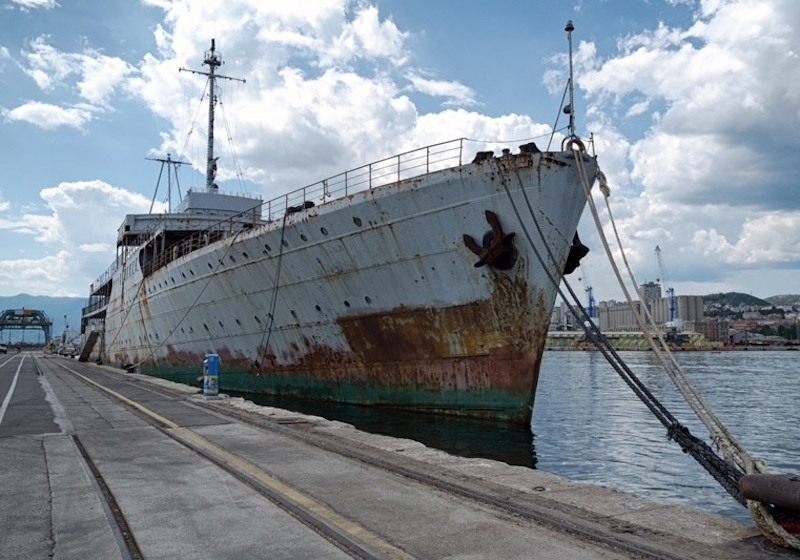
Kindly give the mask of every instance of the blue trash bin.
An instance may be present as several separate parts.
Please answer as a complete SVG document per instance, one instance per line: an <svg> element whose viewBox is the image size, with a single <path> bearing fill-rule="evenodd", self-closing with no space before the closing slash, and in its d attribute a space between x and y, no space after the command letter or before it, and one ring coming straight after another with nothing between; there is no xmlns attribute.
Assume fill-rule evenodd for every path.
<svg viewBox="0 0 800 560"><path fill-rule="evenodd" d="M218 354L207 354L204 363L203 397L207 398L218 398L219 394L219 375L218 371L219 363L219 358Z"/></svg>

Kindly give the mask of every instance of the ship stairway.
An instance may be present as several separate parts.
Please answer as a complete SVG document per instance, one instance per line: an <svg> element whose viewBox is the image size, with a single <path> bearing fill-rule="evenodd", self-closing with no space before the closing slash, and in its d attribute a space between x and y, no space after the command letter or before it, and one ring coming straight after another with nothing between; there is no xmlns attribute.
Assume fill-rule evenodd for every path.
<svg viewBox="0 0 800 560"><path fill-rule="evenodd" d="M79 356L79 361L84 362L88 361L88 359L96 343L100 336L100 331L91 331L83 347Z"/></svg>

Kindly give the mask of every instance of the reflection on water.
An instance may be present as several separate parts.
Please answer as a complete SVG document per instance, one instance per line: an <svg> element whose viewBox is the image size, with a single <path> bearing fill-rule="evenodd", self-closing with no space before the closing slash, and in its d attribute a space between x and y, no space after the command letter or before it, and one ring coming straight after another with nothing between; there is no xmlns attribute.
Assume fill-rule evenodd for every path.
<svg viewBox="0 0 800 560"><path fill-rule="evenodd" d="M533 451L533 437L529 429L522 426L509 426L501 423L408 412L394 409L310 401L301 399L255 395L239 395L259 404L280 408L348 423L363 431L394 437L414 440L433 448L443 450L457 456L495 459L509 464L535 467L535 455Z"/></svg>
<svg viewBox="0 0 800 560"><path fill-rule="evenodd" d="M533 420L538 468L576 480L600 484L666 503L678 503L723 514L743 522L750 522L749 514L723 490L710 475L666 436L666 430L597 352L554 352L545 354ZM709 405L750 454L763 459L772 472L800 472L800 441L796 436L800 408L796 406L800 391L796 352L698 352L679 352L675 356ZM665 374L656 357L651 352L625 352L620 355L657 398L697 436L708 441L706 430L696 418Z"/></svg>
<svg viewBox="0 0 800 560"><path fill-rule="evenodd" d="M666 503L678 503L719 513L749 524L749 515L690 457L666 436L666 431L597 352L545 352L531 430L503 424L412 413L380 408L317 403L294 399L249 396L252 400L264 404L347 422L365 431L409 439L461 456L489 458L551 472L578 481L604 485ZM800 410L800 377L797 352L682 352L675 355L714 411L750 453L764 460L772 472L800 472L800 441L795 434ZM625 352L620 355L666 407L697 436L707 439L705 429L695 418L650 352Z"/></svg>

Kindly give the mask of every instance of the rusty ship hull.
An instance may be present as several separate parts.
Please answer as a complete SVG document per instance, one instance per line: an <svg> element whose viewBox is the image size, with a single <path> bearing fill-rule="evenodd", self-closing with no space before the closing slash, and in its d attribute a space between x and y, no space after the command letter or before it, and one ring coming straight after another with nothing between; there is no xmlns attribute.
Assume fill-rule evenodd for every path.
<svg viewBox="0 0 800 560"><path fill-rule="evenodd" d="M595 177L596 161L581 151L541 152L535 149L497 156L483 152L471 163L462 163L464 140L381 161L361 169L368 182L352 193L359 169L325 181L258 208L241 212L211 227L198 218L209 204L197 204L163 221L126 218L119 236L120 251L113 267L92 286L90 303L84 311L84 330L100 340L93 350L96 359L176 381L195 383L207 354L219 354L221 390L294 396L348 403L385 405L415 410L523 422L530 422L541 357L556 293L586 199L576 164L581 163L588 177ZM505 239L500 258L487 257L493 236ZM228 195L208 193L205 199L221 200Z"/></svg>

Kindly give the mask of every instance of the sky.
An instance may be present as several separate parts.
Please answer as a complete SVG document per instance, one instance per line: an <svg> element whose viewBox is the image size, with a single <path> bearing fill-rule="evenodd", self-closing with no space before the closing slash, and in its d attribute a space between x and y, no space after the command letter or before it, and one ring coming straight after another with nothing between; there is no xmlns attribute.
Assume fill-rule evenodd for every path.
<svg viewBox="0 0 800 560"><path fill-rule="evenodd" d="M608 201L625 254L638 283L658 280L681 296L737 291L761 297L800 292L800 169L798 125L800 118L800 2L793 0L499 0L495 2L380 0L119 0L0 0L0 296L20 294L88 297L89 286L114 260L117 230L126 214L162 210L190 187L203 185L205 164L205 79L180 69L206 70L201 61L213 38L225 64L218 73L246 81L221 80L217 122L218 183L224 191L245 191L269 199L339 172L418 147L461 137L506 142L515 151L520 139L536 138L541 147L556 124L567 75L567 19L574 22L575 114L578 135L592 140L612 192ZM569 280L578 294L591 285L596 301L623 299L588 210L578 230L591 252ZM167 156L183 161L171 190L159 161ZM602 197L595 188L595 200L615 255L619 258Z"/></svg>

